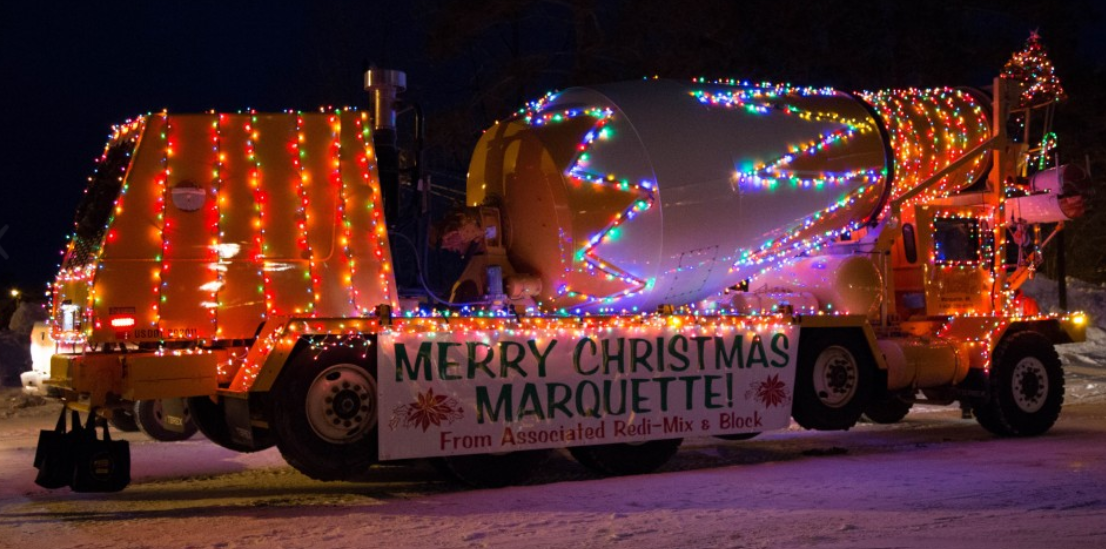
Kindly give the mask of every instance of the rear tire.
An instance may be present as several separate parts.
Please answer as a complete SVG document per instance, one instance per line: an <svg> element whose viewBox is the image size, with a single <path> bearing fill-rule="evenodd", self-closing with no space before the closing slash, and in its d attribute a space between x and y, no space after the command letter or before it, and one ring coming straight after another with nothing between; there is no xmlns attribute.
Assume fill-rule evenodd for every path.
<svg viewBox="0 0 1106 549"><path fill-rule="evenodd" d="M286 461L302 473L314 479L327 481L344 480L359 476L378 460L378 405L374 354L365 355L352 349L338 347L327 350L317 357L308 351L303 351L282 370L270 393L270 419L277 445Z"/></svg>
<svg viewBox="0 0 1106 549"><path fill-rule="evenodd" d="M623 443L573 447L569 448L571 455L582 465L600 474L618 476L650 473L658 469L670 460L677 452L683 439L670 439L649 441L641 443Z"/></svg>
<svg viewBox="0 0 1106 549"><path fill-rule="evenodd" d="M164 412L161 399L154 400L144 400L136 402L134 408L134 415L138 428L145 434L156 441L167 442L173 442L186 440L190 438L197 432L197 428L191 417L187 402L184 403L183 432L178 432L168 427L169 418Z"/></svg>
<svg viewBox="0 0 1106 549"><path fill-rule="evenodd" d="M432 464L440 471L470 486L486 488L496 488L519 484L529 479L550 457L552 452L548 450L515 451L503 454L489 454L450 456L432 459Z"/></svg>
<svg viewBox="0 0 1106 549"><path fill-rule="evenodd" d="M913 407L913 402L902 399L897 393L892 393L870 401L864 411L863 417L869 421L879 424L892 424L897 423L904 419Z"/></svg>
<svg viewBox="0 0 1106 549"><path fill-rule="evenodd" d="M978 422L987 430L1000 436L1033 436L1045 433L1054 425L1059 416L1064 398L1064 380L1061 362L1050 340L1037 332L1025 331L1007 335L995 348L986 387L988 397L973 404L973 408Z"/></svg>
<svg viewBox="0 0 1106 549"><path fill-rule="evenodd" d="M826 430L847 430L856 424L871 398L875 376L869 353L861 343L862 339L852 331L838 330L816 330L800 339L792 416L805 429Z"/></svg>
<svg viewBox="0 0 1106 549"><path fill-rule="evenodd" d="M138 432L139 428L132 408L128 409L113 409L111 418L108 420L110 425L116 429L123 432Z"/></svg>
<svg viewBox="0 0 1106 549"><path fill-rule="evenodd" d="M225 405L222 399L214 401L208 396L188 397L186 404L189 409L193 422L199 431L212 442L224 448L241 453L250 453L268 449L274 445L275 441L270 430L254 428L252 433L253 441L253 446L243 444L233 439L225 415Z"/></svg>

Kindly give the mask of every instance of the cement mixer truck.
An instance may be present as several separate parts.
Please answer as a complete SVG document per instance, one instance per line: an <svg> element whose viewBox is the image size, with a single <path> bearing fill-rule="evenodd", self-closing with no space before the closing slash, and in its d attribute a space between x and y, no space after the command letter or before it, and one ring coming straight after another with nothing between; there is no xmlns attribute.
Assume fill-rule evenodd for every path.
<svg viewBox="0 0 1106 549"><path fill-rule="evenodd" d="M746 438L796 422L807 429L845 430L862 419L895 423L916 404L954 404L998 436L1032 436L1048 431L1060 415L1065 381L1055 345L1084 340L1083 314L1043 314L1017 289L1040 263L1040 248L1079 210L1084 174L1074 166L1055 166L1047 145L1037 146L1052 102L1023 104L1026 83L998 77L989 93L968 89L909 89L865 93L736 81L654 79L552 92L486 131L476 147L467 177L467 200L437 223L437 245L469 258L449 296L423 295L398 287L394 246L399 197L395 107L406 82L402 72L373 69L365 75L374 110L268 113L148 114L117 127L88 186L52 297L55 353L33 382L71 409L107 417L156 400L170 430L180 429L185 411L203 434L221 446L246 453L276 446L290 465L316 480L351 479L376 462L428 458L461 480L499 486L526 478L553 449L565 448L583 465L607 475L643 473L662 466L688 437Z"/></svg>

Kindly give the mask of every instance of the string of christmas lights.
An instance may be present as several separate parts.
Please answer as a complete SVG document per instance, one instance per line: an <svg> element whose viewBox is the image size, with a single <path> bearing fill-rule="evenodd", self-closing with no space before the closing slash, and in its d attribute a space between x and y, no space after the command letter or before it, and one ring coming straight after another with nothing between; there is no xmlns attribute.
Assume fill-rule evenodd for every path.
<svg viewBox="0 0 1106 549"><path fill-rule="evenodd" d="M358 287L354 283L354 277L357 271L356 262L350 246L352 239L352 230L351 223L347 214L347 206L349 194L345 181L341 174L341 164L343 153L340 137L341 133L341 127L340 112L336 112L330 116L332 132L332 182L339 188L338 199L338 217L342 231L340 242L348 269L344 280L350 291L350 310L355 312L360 310L358 306L360 296Z"/></svg>
<svg viewBox="0 0 1106 549"><path fill-rule="evenodd" d="M628 179L612 174L601 174L588 169L590 164L590 151L596 141L610 139L613 134L608 126L614 115L613 110L596 108L576 109L548 112L542 110L555 95L549 94L531 105L522 117L529 125L536 126L559 123L582 117L595 118L594 126L586 132L577 148L578 153L565 171L566 176L581 183L629 193L638 196L600 230L586 240L573 256L584 273L595 276L597 270L610 280L618 280L628 286L622 291L606 296L593 295L575 290L566 283L557 288L558 294L588 302L612 303L617 300L642 291L650 286L649 281L640 278L602 258L597 250L599 246L618 237L620 227L651 208L656 198L656 184L650 181L643 180L635 184Z"/></svg>
<svg viewBox="0 0 1106 549"><path fill-rule="evenodd" d="M750 81L740 80L732 78L711 80L704 77L692 78L694 84L707 84L740 88L743 96L750 99L770 99L785 96L799 96L803 97L818 96L833 96L839 93L832 88L824 87L795 86L787 83L776 83L766 82L754 83Z"/></svg>
<svg viewBox="0 0 1106 549"><path fill-rule="evenodd" d="M156 300L154 305L155 319L155 326L160 326L162 307L167 298L165 294L169 269L168 254L171 226L165 214L168 200L169 189L168 185L171 175L171 167L170 162L173 152L173 143L170 137L172 128L169 117L167 112L163 111L161 115L163 119L163 127L160 135L164 149L163 164L163 171L157 179L158 191L156 218L157 225L161 230L161 251L156 260L158 264L156 275Z"/></svg>
<svg viewBox="0 0 1106 549"><path fill-rule="evenodd" d="M356 132L359 142L357 161L361 179L371 192L364 206L368 213L371 224L370 229L374 246L372 252L380 270L375 283L381 289L383 302L396 307L397 303L393 299L394 292L392 287L394 279L388 251L388 239L386 222L383 217L382 195L378 180L374 175L374 154L369 127L365 122L365 115L360 115L355 120ZM362 309L362 314L367 315L372 312L367 309Z"/></svg>
<svg viewBox="0 0 1106 549"><path fill-rule="evenodd" d="M307 235L308 209L309 204L307 188L310 183L309 176L304 167L307 152L304 146L306 139L303 128L304 124L303 113L298 111L295 114L295 128L293 141L290 145L294 170L297 174L294 178L294 185L299 202L296 208L294 219L298 230L297 245L301 252L301 256L307 259L308 265L302 274L309 284L306 290L308 294L308 302L298 313L315 316L319 298L319 279L317 275L315 257Z"/></svg>
<svg viewBox="0 0 1106 549"><path fill-rule="evenodd" d="M221 125L225 119L222 115L216 115L211 123L212 133L212 149L215 159L212 176L212 184L209 190L210 197L205 200L206 212L211 233L208 248L208 264L218 266L222 260L220 256L220 247L222 231L221 225L222 219L219 201L221 197L223 163L225 156L222 150L222 138ZM218 323L219 293L224 284L224 278L222 269L214 268L215 281L204 285L209 289L209 299L205 306L208 310L214 336L217 338L221 336L222 329Z"/></svg>
<svg viewBox="0 0 1106 549"><path fill-rule="evenodd" d="M780 113L813 122L828 122L843 125L839 129L818 135L814 140L802 144L790 146L788 152L772 161L759 164L750 169L737 172L734 177L735 182L744 187L773 189L783 181L793 187L818 188L827 185L852 184L858 181L868 184L876 183L884 179L886 175L883 169L858 169L837 173L823 173L813 177L803 177L785 169L799 157L815 155L830 147L843 145L855 136L875 131L870 121L846 117L834 112L811 111L790 104L774 102L791 96L832 95L832 90L816 90L779 85L764 88L753 88L719 92L708 90L695 90L690 94L706 106L739 109L758 115Z"/></svg>
<svg viewBox="0 0 1106 549"><path fill-rule="evenodd" d="M731 272L741 272L754 277L780 262L795 258L805 253L817 252L837 240L847 233L857 231L863 227L862 221L851 219L841 219L837 222L827 224L833 228L818 232L819 227L824 227L826 218L841 217L851 211L851 207L859 202L864 196L874 192L875 187L867 186L848 194L829 207L806 218L798 226L788 229L782 237L767 241L754 250L745 250L731 267ZM761 268L750 273L749 268Z"/></svg>
<svg viewBox="0 0 1106 549"><path fill-rule="evenodd" d="M230 264L231 254L224 251L223 244L226 239L226 217L229 201L222 177L228 157L228 151L224 149L223 129L229 122L227 114L219 114L215 122L217 146L216 179L213 204L216 209L216 235L212 243L216 258L217 285L213 294L213 299L217 308L221 308L223 304L221 291L226 284L226 272ZM216 338L222 338L224 329L218 322L218 317L216 312Z"/></svg>
<svg viewBox="0 0 1106 549"><path fill-rule="evenodd" d="M923 89L904 89L874 92L860 92L860 96L878 112L889 133L894 159L895 178L890 199L894 200L913 190L929 178L990 138L991 132L988 111L968 92L949 88ZM946 176L939 182L912 199L910 203L930 202L945 197L974 183L984 173L989 154L978 154L969 164Z"/></svg>
<svg viewBox="0 0 1106 549"><path fill-rule="evenodd" d="M261 164L257 154L256 145L261 133L257 130L258 118L256 112L251 111L245 129L247 137L245 143L245 155L250 166L249 173L249 185L253 192L254 198L253 208L254 212L254 252L253 261L257 268L258 278L261 282L257 289L258 294L262 297L264 305L260 318L264 319L274 312L271 280L267 268L268 249L265 236L266 203L267 199L266 194L261 185Z"/></svg>

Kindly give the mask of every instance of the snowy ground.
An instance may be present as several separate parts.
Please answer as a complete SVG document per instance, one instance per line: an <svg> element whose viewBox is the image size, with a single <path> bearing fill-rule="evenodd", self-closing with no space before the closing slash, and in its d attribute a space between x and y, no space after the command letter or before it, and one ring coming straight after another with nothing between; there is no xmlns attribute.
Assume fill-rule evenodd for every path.
<svg viewBox="0 0 1106 549"><path fill-rule="evenodd" d="M312 482L285 465L275 449L247 456L220 449L200 437L181 443L157 443L132 433L133 484L120 494L74 494L67 490L47 491L34 485L31 463L38 429L51 427L57 409L54 405L21 407L16 390L0 393L0 548L203 547L383 547L387 548L506 547L744 548L763 547L872 548L920 547L1106 548L1106 331L1106 295L1095 287L1074 287L1071 307L1087 310L1099 324L1091 329L1088 343L1060 347L1067 371L1068 403L1057 426L1046 436L1030 439L997 439L951 408L918 409L895 426L861 425L845 433L813 433L793 429L738 443L695 438L657 475L600 479L565 457L557 458L531 485L495 490L472 490L444 480L426 466L375 468L362 483Z"/></svg>

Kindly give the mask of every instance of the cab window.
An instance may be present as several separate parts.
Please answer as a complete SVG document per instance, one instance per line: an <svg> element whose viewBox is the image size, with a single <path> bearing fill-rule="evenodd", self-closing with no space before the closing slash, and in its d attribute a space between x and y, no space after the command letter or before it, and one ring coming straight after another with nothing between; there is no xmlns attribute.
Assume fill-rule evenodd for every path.
<svg viewBox="0 0 1106 549"><path fill-rule="evenodd" d="M944 218L939 217L934 219L934 253L935 261L940 264L952 264L975 263L981 261L980 246L980 227L979 220L970 218L948 217Z"/></svg>

